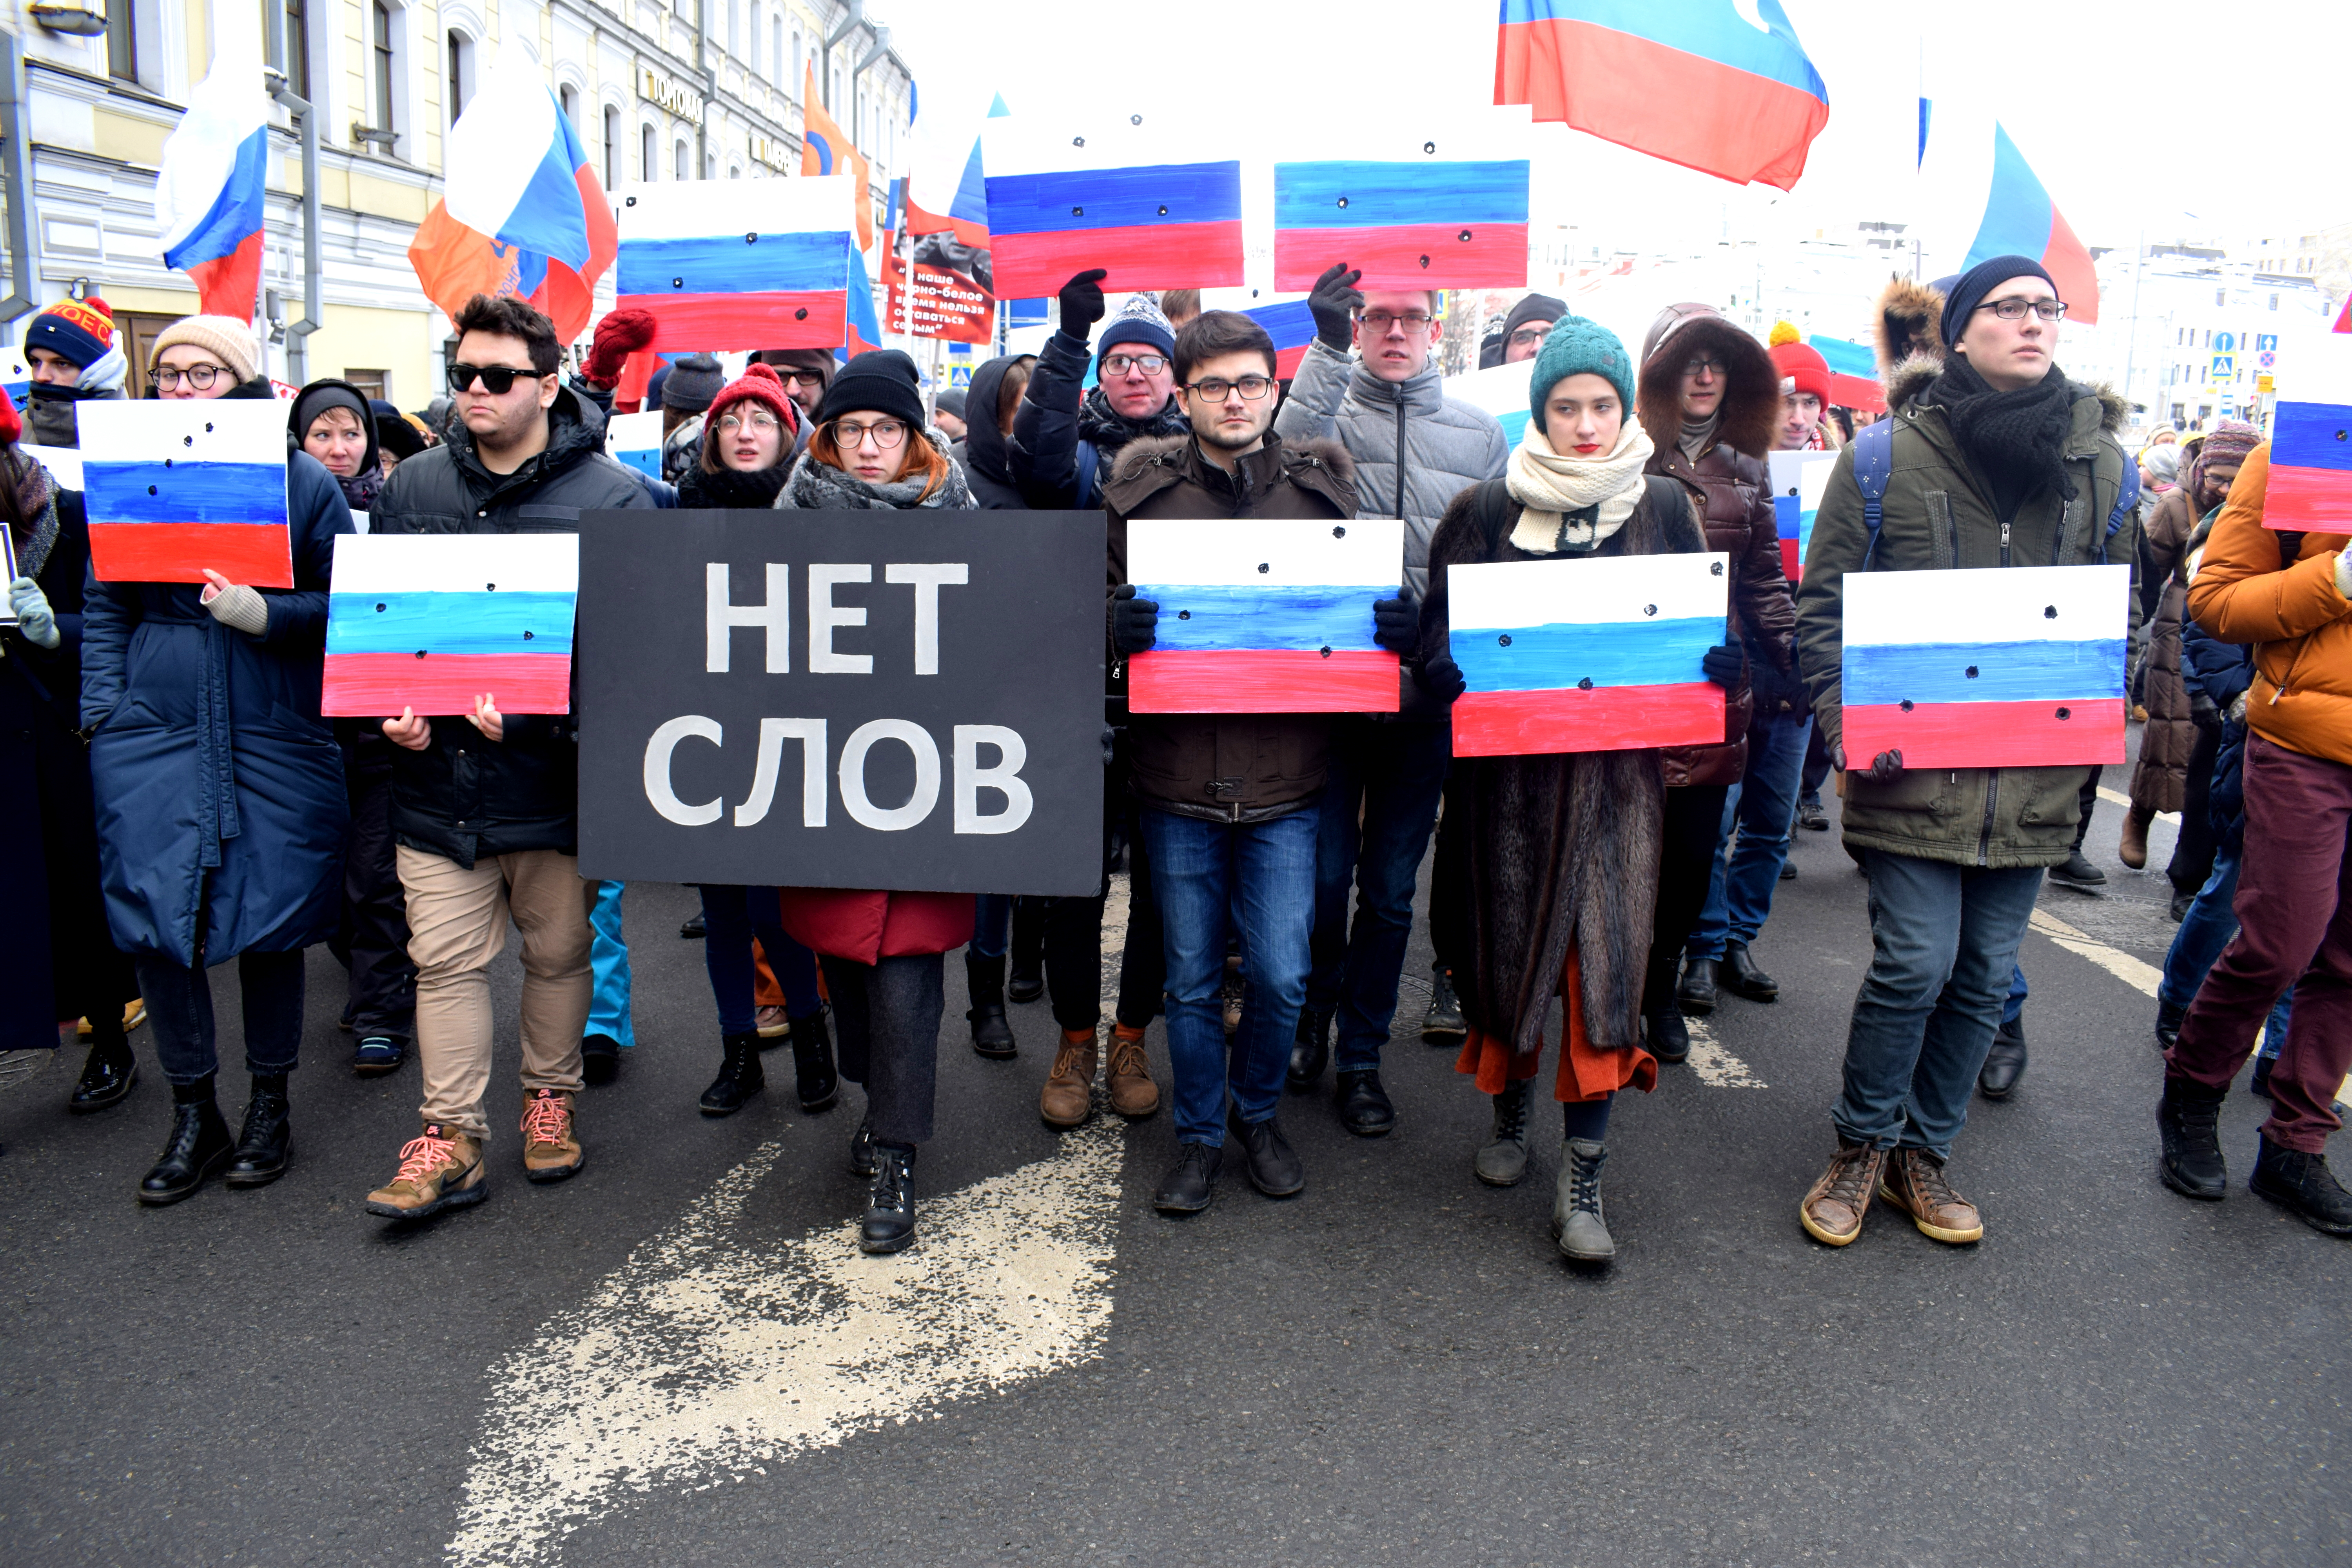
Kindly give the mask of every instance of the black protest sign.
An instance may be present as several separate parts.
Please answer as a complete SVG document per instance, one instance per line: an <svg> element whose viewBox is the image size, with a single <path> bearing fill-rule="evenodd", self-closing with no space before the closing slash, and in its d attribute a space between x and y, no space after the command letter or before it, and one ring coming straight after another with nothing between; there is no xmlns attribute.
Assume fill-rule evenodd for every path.
<svg viewBox="0 0 2352 1568"><path fill-rule="evenodd" d="M620 880L1071 895L1095 893L1102 874L1103 519L1100 514L952 510L592 512L582 522L579 599L580 863L583 876Z"/></svg>

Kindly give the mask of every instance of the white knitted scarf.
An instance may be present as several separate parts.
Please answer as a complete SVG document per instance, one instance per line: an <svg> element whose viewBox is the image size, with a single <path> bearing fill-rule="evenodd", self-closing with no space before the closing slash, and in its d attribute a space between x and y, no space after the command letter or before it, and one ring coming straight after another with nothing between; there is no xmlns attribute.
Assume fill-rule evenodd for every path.
<svg viewBox="0 0 2352 1568"><path fill-rule="evenodd" d="M1614 449L1601 457L1589 458L1555 452L1539 425L1531 420L1510 460L1506 478L1507 489L1524 508L1509 542L1528 553L1544 554L1592 548L1617 531L1637 505L1643 492L1644 467L1654 448L1638 420L1625 419Z"/></svg>

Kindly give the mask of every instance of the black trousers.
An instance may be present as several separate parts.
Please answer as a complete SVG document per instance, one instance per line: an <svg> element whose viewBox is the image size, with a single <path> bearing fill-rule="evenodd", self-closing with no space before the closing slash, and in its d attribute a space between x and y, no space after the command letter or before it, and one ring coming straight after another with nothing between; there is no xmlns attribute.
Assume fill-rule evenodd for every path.
<svg viewBox="0 0 2352 1568"><path fill-rule="evenodd" d="M843 1077L865 1088L871 1134L877 1142L914 1147L933 1137L939 1037L944 1010L943 954L931 953L881 958L873 966L829 955L819 955L834 1012L839 1069Z"/></svg>
<svg viewBox="0 0 2352 1568"><path fill-rule="evenodd" d="M350 973L349 1014L354 1037L383 1037L406 1043L413 1039L417 969L408 957L409 930L405 918L404 890L396 871L396 846L391 824L392 765L389 757L375 754L390 742L373 745L364 740L345 746L345 775L352 818L345 856L341 921L329 949Z"/></svg>
<svg viewBox="0 0 2352 1568"><path fill-rule="evenodd" d="M2098 797L2097 792L2103 771L2103 765L2094 765L2078 793L2078 825L2073 847L2078 853L2086 839Z"/></svg>
<svg viewBox="0 0 2352 1568"><path fill-rule="evenodd" d="M1814 723L1809 732L1806 757L1801 770L1799 798L1801 802L1818 802L1821 789L1832 770L1830 758L1820 723Z"/></svg>
<svg viewBox="0 0 2352 1568"><path fill-rule="evenodd" d="M2186 773L2184 799L2175 849L2166 871L2176 892L2193 896L2210 878L2217 857L2218 844L2211 823L2210 796L2221 733L2220 724L2200 723Z"/></svg>
<svg viewBox="0 0 2352 1568"><path fill-rule="evenodd" d="M1727 785L1692 785L1666 790L1658 889L1654 907L1653 938L1643 994L1644 1012L1659 1012L1673 1006L1678 959L1705 905L1711 881Z"/></svg>
<svg viewBox="0 0 2352 1568"><path fill-rule="evenodd" d="M208 976L201 958L194 967L155 954L138 954L133 961L154 1034L155 1053L168 1080L176 1085L193 1085L216 1070L215 1023ZM248 952L237 956L247 1070L255 1075L284 1075L295 1069L302 1027L305 987L303 951Z"/></svg>

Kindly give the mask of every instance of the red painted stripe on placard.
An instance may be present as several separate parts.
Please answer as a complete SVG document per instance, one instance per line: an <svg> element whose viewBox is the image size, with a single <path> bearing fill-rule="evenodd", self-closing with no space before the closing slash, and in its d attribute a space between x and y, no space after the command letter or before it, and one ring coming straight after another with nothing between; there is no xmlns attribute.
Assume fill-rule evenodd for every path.
<svg viewBox="0 0 2352 1568"><path fill-rule="evenodd" d="M1842 743L1851 763L1863 767L1883 751L1901 750L1906 768L2021 767L2121 763L2126 755L2125 705L2121 698L2091 700L1922 704L1906 712L1898 705L1847 706L1842 711Z"/></svg>
<svg viewBox="0 0 2352 1568"><path fill-rule="evenodd" d="M1097 268L1108 270L1100 286L1107 293L1167 288L1234 286L1244 282L1243 228L1238 221L992 236L992 259L996 293L1001 300L1054 295L1076 271Z"/></svg>
<svg viewBox="0 0 2352 1568"><path fill-rule="evenodd" d="M1129 659L1129 701L1131 711L1145 713L1229 712L1394 712L1400 708L1399 660L1394 654L1377 651L1334 652L1328 656L1307 650L1147 651Z"/></svg>
<svg viewBox="0 0 2352 1568"><path fill-rule="evenodd" d="M524 654L469 655L370 653L327 655L323 666L321 712L328 717L394 717L405 707L424 715L466 715L474 712L476 697L488 693L502 714L568 714L572 660L569 655Z"/></svg>
<svg viewBox="0 0 2352 1568"><path fill-rule="evenodd" d="M2337 533L2352 532L2352 473L2311 468L2275 466L2269 468L2262 510L2263 524L2273 529Z"/></svg>
<svg viewBox="0 0 2352 1568"><path fill-rule="evenodd" d="M1721 742L1725 723L1725 689L1708 681L1628 687L1465 693L1453 708L1453 752L1456 757L1591 752Z"/></svg>
<svg viewBox="0 0 2352 1568"><path fill-rule="evenodd" d="M846 302L844 289L734 294L635 294L618 296L617 306L649 310L656 321L656 335L646 352L709 352L763 348L839 348L846 337Z"/></svg>
<svg viewBox="0 0 2352 1568"><path fill-rule="evenodd" d="M1360 288L1525 288L1528 273L1528 226L1525 223L1463 223L1436 225L1279 229L1276 235L1276 289L1283 290L1308 289L1325 269L1340 262L1363 273Z"/></svg>
<svg viewBox="0 0 2352 1568"><path fill-rule="evenodd" d="M1801 551L1801 542L1791 537L1778 540L1784 574L1787 578L1792 581L1801 580L1802 566Z"/></svg>
<svg viewBox="0 0 2352 1568"><path fill-rule="evenodd" d="M1302 344L1292 348L1277 349L1276 362L1276 376L1277 380L1287 380L1295 378L1309 345Z"/></svg>
<svg viewBox="0 0 2352 1568"><path fill-rule="evenodd" d="M205 584L207 567L236 584L260 587L293 587L289 527L278 523L92 523L89 525L92 563L99 581Z"/></svg>

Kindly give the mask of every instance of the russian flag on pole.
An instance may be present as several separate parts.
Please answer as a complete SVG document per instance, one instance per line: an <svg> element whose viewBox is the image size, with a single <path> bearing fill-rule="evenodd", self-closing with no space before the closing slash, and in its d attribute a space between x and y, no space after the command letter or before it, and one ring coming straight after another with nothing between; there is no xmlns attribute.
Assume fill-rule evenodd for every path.
<svg viewBox="0 0 2352 1568"><path fill-rule="evenodd" d="M846 317L843 342L835 346L837 356L845 360L882 347L882 331L873 300L872 289L863 253L855 251L850 255L846 296Z"/></svg>
<svg viewBox="0 0 2352 1568"><path fill-rule="evenodd" d="M578 564L577 534L337 536L330 591L321 710L326 716L383 716L411 709L420 715L471 714L478 697L490 696L504 713L568 713Z"/></svg>
<svg viewBox="0 0 2352 1568"><path fill-rule="evenodd" d="M1136 712L1393 712L1400 707L1399 659L1373 641L1375 601L1399 595L1404 525L1396 519L1359 519L1344 524L1293 520L1133 520L1128 525L1128 577L1139 596L1159 604L1156 647L1129 659L1129 707Z"/></svg>
<svg viewBox="0 0 2352 1568"><path fill-rule="evenodd" d="M1276 351L1276 375L1278 380L1295 377L1299 363L1318 334L1311 310L1304 299L1253 308L1242 313L1258 323L1271 336Z"/></svg>
<svg viewBox="0 0 2352 1568"><path fill-rule="evenodd" d="M1955 275L2000 256L2020 255L2036 259L2047 269L2074 321L2095 325L2099 304L2097 278L2090 254L2056 208L2047 190L2007 132L1987 111L1966 99L1921 100L1919 175L1924 214L1922 256L1927 276Z"/></svg>
<svg viewBox="0 0 2352 1568"><path fill-rule="evenodd" d="M1052 295L1075 273L1095 267L1108 269L1101 285L1107 293L1170 288L1233 286L1244 282L1241 169L1239 157L1205 160L1183 156L1199 149L1195 132L1175 115L1013 115L986 121L982 137L995 294L1001 299Z"/></svg>
<svg viewBox="0 0 2352 1568"><path fill-rule="evenodd" d="M477 93L446 137L446 192L420 226L408 254L425 292L446 314L455 317L475 292L520 297L550 317L562 339L569 342L585 329L593 311L595 283L617 256L618 237L613 213L582 144L527 47L512 40L503 45Z"/></svg>
<svg viewBox="0 0 2352 1568"><path fill-rule="evenodd" d="M1364 154L1389 152L1376 143L1343 159L1276 163L1273 165L1276 288L1309 289L1321 272L1339 262L1362 271L1361 288L1521 288L1527 284L1529 164L1525 157L1490 156L1496 138L1450 132L1423 137L1389 134L1381 139L1398 142L1395 158L1381 162Z"/></svg>
<svg viewBox="0 0 2352 1568"><path fill-rule="evenodd" d="M1862 765L1885 750L1901 750L1906 768L2039 766L2116 763L2124 760L2126 603L2131 568L2120 565L1849 573L1843 578L1843 743L1849 761Z"/></svg>
<svg viewBox="0 0 2352 1568"><path fill-rule="evenodd" d="M961 243L985 250L991 244L982 137L984 121L1010 114L1002 95L987 94L984 104L980 94L952 83L937 90L927 87L909 132L908 172L904 181L905 232L920 235L951 229Z"/></svg>
<svg viewBox="0 0 2352 1568"><path fill-rule="evenodd" d="M745 181L731 186L724 203L713 200L706 184L663 182L630 187L621 197L616 306L648 310L658 322L650 351L714 352L764 348L838 348L845 341L856 191L850 175Z"/></svg>
<svg viewBox="0 0 2352 1568"><path fill-rule="evenodd" d="M1725 723L1725 689L1704 678L1701 660L1727 634L1728 557L1720 552L1454 565L1447 569L1451 654L1464 674L1467 689L1453 707L1454 755L1471 756L1617 750L1720 742Z"/></svg>
<svg viewBox="0 0 2352 1568"><path fill-rule="evenodd" d="M2281 401L2273 413L2272 444L2262 521L2269 528L2339 533L2352 531L2352 405Z"/></svg>
<svg viewBox="0 0 2352 1568"><path fill-rule="evenodd" d="M1760 182L1790 190L1804 170L1809 147L1830 116L1826 90L1778 0L1501 0L1494 102L1531 105L1537 121L1559 121L1595 136L1738 183Z"/></svg>
<svg viewBox="0 0 2352 1568"><path fill-rule="evenodd" d="M254 7L231 5L214 14L215 43L211 69L190 95L188 109L164 145L153 198L165 264L189 274L198 289L201 311L248 321L254 318L261 269L267 178L269 100L265 87L258 14Z"/></svg>
<svg viewBox="0 0 2352 1568"><path fill-rule="evenodd" d="M204 583L207 567L239 584L267 587L293 586L286 494L286 416L277 401L209 400L92 400L77 405L83 458L82 483L95 575L103 582Z"/></svg>
<svg viewBox="0 0 2352 1568"><path fill-rule="evenodd" d="M1443 395L1472 404L1497 419L1510 446L1515 448L1520 444L1532 416L1529 401L1532 362L1519 362L1473 371L1444 379Z"/></svg>
<svg viewBox="0 0 2352 1568"><path fill-rule="evenodd" d="M1801 580L1803 563L1818 508L1839 453L1832 451L1776 451L1769 454L1769 477L1784 574L1791 581Z"/></svg>

